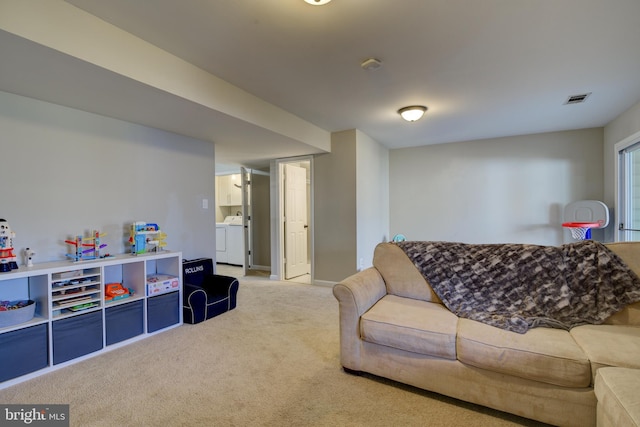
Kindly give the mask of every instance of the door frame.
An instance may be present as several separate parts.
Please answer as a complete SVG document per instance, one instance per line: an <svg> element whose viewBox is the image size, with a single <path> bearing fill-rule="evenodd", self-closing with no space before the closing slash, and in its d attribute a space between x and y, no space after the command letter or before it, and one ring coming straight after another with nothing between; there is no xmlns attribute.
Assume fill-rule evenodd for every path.
<svg viewBox="0 0 640 427"><path fill-rule="evenodd" d="M275 280L284 281L284 248L284 164L291 163L309 162L309 177L310 181L309 190L309 226L308 231L310 270L311 283L313 284L315 275L314 272L314 204L314 157L310 155L273 160L271 167L271 214L272 221L273 221L271 234L272 249L271 254L272 262L270 279Z"/></svg>
<svg viewBox="0 0 640 427"><path fill-rule="evenodd" d="M261 223L263 210L259 209L256 213L256 198L258 194L255 190L256 182L258 176L264 176L271 180L271 173L255 169L242 167L241 172L243 179L243 203L242 207L243 217L243 227L244 255L245 259L243 272L245 276L252 270L258 270L265 269L267 266L256 264L256 231L263 229L256 223ZM258 244L265 245L267 244L258 239ZM269 215L271 215L271 209L269 205ZM271 226L271 221L269 221L269 229ZM268 243L270 249L271 240Z"/></svg>
<svg viewBox="0 0 640 427"><path fill-rule="evenodd" d="M251 186L253 177L252 176L248 177L247 174L252 174L251 169L247 169L244 167L240 167L241 178L243 229L243 247L244 251L243 272L243 276L247 275L253 261L252 258L253 247L252 230L252 214L253 200L251 200L253 193Z"/></svg>

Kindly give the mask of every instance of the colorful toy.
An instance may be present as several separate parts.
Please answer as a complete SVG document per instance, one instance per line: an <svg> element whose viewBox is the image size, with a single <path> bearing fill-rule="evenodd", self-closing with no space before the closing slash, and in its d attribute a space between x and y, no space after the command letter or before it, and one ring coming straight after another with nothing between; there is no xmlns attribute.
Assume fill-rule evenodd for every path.
<svg viewBox="0 0 640 427"><path fill-rule="evenodd" d="M115 301L121 299L127 298L135 293L131 288L124 288L121 283L109 283L105 285L105 301Z"/></svg>
<svg viewBox="0 0 640 427"><path fill-rule="evenodd" d="M15 238L15 234L11 229L7 221L3 219L0 219L0 272L8 272L14 269L18 269L16 257L13 251L13 239Z"/></svg>
<svg viewBox="0 0 640 427"><path fill-rule="evenodd" d="M27 306L34 303L33 301L27 300L17 300L15 301L0 301L0 311L9 311L19 309Z"/></svg>
<svg viewBox="0 0 640 427"><path fill-rule="evenodd" d="M87 302L85 303L79 304L75 306L69 308L69 310L75 312L84 310L98 306L98 302Z"/></svg>
<svg viewBox="0 0 640 427"><path fill-rule="evenodd" d="M131 253L135 255L153 251L157 252L166 246L166 240L167 235L161 231L158 225L154 223L138 222L134 222L131 227L129 242L131 245Z"/></svg>
<svg viewBox="0 0 640 427"><path fill-rule="evenodd" d="M66 243L75 247L75 253L71 254L66 254L66 256L71 258L76 262L87 260L110 257L110 254L101 255L99 251L107 246L107 245L100 242L101 237L105 236L107 233L101 233L97 231L93 231L92 236L83 238L83 237L79 235L75 237L75 240L65 240ZM86 255L91 254L93 255Z"/></svg>

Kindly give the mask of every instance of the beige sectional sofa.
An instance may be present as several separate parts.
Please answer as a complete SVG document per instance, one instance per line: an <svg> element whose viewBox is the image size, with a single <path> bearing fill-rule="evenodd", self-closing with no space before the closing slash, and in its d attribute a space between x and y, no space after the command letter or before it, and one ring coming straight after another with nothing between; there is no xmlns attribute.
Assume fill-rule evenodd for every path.
<svg viewBox="0 0 640 427"><path fill-rule="evenodd" d="M636 427L640 426L640 399L638 395L640 390L640 370L628 368L607 367L597 370L594 388L597 400L597 427Z"/></svg>
<svg viewBox="0 0 640 427"><path fill-rule="evenodd" d="M596 425L596 411L597 401L593 386L597 370L602 367L640 368L640 303L633 304L608 319L605 324L578 326L569 331L549 328L534 328L523 334L511 332L471 320L457 317L442 304L425 279L401 249L392 243L382 243L376 248L372 267L357 273L334 286L333 292L339 302L341 363L347 372L356 373L366 372L452 397L555 425L584 427ZM636 273L640 273L640 242L608 244Z"/></svg>

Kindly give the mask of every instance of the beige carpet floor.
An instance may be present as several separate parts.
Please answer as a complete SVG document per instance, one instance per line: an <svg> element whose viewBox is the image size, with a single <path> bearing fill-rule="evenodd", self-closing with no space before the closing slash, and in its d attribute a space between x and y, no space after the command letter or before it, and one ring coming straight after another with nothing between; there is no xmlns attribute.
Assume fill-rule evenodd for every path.
<svg viewBox="0 0 640 427"><path fill-rule="evenodd" d="M237 309L197 325L184 325L58 370L0 391L0 403L70 404L71 426L427 426L543 426L538 423L406 386L371 376L353 376L343 372L339 363L338 309L330 288L294 283L272 281L259 276L241 277Z"/></svg>

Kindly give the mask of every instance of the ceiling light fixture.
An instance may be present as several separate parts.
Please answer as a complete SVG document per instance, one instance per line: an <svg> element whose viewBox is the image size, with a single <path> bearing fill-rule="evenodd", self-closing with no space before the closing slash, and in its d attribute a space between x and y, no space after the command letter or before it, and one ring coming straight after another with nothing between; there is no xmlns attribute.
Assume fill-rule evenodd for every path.
<svg viewBox="0 0 640 427"><path fill-rule="evenodd" d="M319 6L320 5L324 5L330 2L332 0L304 0L306 3Z"/></svg>
<svg viewBox="0 0 640 427"><path fill-rule="evenodd" d="M427 110L427 106L408 106L400 109L398 112L402 117L405 121L413 122L419 120L424 114Z"/></svg>
<svg viewBox="0 0 640 427"><path fill-rule="evenodd" d="M365 60L360 64L363 69L367 71L374 71L378 69L382 66L382 62L379 60L375 58L369 58Z"/></svg>

